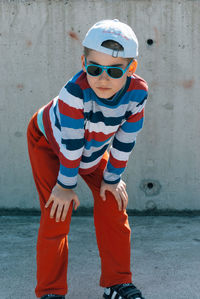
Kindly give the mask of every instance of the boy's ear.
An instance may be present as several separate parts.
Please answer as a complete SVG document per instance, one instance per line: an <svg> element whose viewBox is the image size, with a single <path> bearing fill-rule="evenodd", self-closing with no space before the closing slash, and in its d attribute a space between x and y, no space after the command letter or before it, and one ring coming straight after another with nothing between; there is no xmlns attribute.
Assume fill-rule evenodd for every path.
<svg viewBox="0 0 200 299"><path fill-rule="evenodd" d="M85 57L83 54L81 57L81 62L83 71L86 72L85 65Z"/></svg>
<svg viewBox="0 0 200 299"><path fill-rule="evenodd" d="M128 76L134 75L133 74L133 72L134 74L137 68L138 63L136 59L134 59L134 60L131 64L129 68Z"/></svg>

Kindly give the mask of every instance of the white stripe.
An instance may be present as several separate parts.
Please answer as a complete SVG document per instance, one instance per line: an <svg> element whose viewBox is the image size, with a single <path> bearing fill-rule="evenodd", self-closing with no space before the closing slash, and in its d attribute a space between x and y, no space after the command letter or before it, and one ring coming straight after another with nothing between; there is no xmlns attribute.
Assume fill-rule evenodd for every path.
<svg viewBox="0 0 200 299"><path fill-rule="evenodd" d="M86 125L85 129L86 129L90 132L94 132L99 133L103 132L105 135L116 132L119 126L120 125L112 126L107 126L102 122L95 123L87 122Z"/></svg>
<svg viewBox="0 0 200 299"><path fill-rule="evenodd" d="M64 156L65 157L70 160L74 160L78 159L82 156L83 148L83 147L79 149L71 151L72 150L67 150L65 147L65 145L63 145L60 147L60 151Z"/></svg>
<svg viewBox="0 0 200 299"><path fill-rule="evenodd" d="M130 153L131 152L126 152L120 151L112 147L111 147L110 151L115 159L119 160L120 161L127 161L129 157Z"/></svg>
<svg viewBox="0 0 200 299"><path fill-rule="evenodd" d="M118 292L114 291L112 296L111 299L114 299L116 297L117 293Z"/></svg>
<svg viewBox="0 0 200 299"><path fill-rule="evenodd" d="M84 104L84 112L89 113L87 112L93 111L94 113L98 112L102 112L102 114L106 117L120 117L125 114L126 110L127 112L128 104L125 104L121 105L115 109L113 109L112 105L109 109L109 107L99 106L96 102L94 103L93 101L89 101Z"/></svg>
<svg viewBox="0 0 200 299"><path fill-rule="evenodd" d="M67 177L63 175L59 172L58 176L58 180L63 184L67 186L72 186L76 184L77 182L77 176L73 177Z"/></svg>
<svg viewBox="0 0 200 299"><path fill-rule="evenodd" d="M134 102L133 103L133 108L131 109L133 112L133 114L136 114L142 111L146 103L146 99L143 104L138 106L137 107L138 103Z"/></svg>
<svg viewBox="0 0 200 299"><path fill-rule="evenodd" d="M134 132L130 133L124 132L123 129L120 128L117 133L116 136L116 137L120 142L127 143L131 143L136 140L136 139L138 132Z"/></svg>
<svg viewBox="0 0 200 299"><path fill-rule="evenodd" d="M95 160L91 162L87 163L81 161L80 164L80 168L83 169L88 169L92 167L98 163L99 163L100 159L101 161L102 156L99 157Z"/></svg>
<svg viewBox="0 0 200 299"><path fill-rule="evenodd" d="M112 173L108 172L107 169L106 169L103 176L105 180L110 181L108 182L113 182L119 179L121 177L119 175Z"/></svg>
<svg viewBox="0 0 200 299"><path fill-rule="evenodd" d="M58 100L58 96L56 96L53 100L53 107L55 107L55 105L56 105Z"/></svg>
<svg viewBox="0 0 200 299"><path fill-rule="evenodd" d="M83 109L83 100L77 97L76 97L68 92L65 87L63 87L60 92L58 97L64 102L66 103L70 106L78 109Z"/></svg>
<svg viewBox="0 0 200 299"><path fill-rule="evenodd" d="M62 127L62 138L65 139L80 139L84 137L84 129L74 129L70 128Z"/></svg>

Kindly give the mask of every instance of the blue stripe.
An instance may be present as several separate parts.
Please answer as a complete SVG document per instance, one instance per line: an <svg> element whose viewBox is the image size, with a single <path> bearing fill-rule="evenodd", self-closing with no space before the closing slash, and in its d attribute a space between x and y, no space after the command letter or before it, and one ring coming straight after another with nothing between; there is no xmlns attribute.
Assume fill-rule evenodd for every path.
<svg viewBox="0 0 200 299"><path fill-rule="evenodd" d="M75 188L77 186L77 182L76 184L71 186L67 186L62 183L57 179L57 183L63 187L63 188L70 189Z"/></svg>
<svg viewBox="0 0 200 299"><path fill-rule="evenodd" d="M131 90L133 91L129 91L127 94L129 95L130 94L132 99L131 101L139 103L142 103L140 102L147 98L147 94L148 94L146 90Z"/></svg>
<svg viewBox="0 0 200 299"><path fill-rule="evenodd" d="M73 177L77 176L78 172L78 167L74 168L68 168L64 166L61 164L60 165L60 173L65 176L68 177Z"/></svg>
<svg viewBox="0 0 200 299"><path fill-rule="evenodd" d="M109 181L104 178L103 179L105 183L110 184L116 184L121 181L119 180L122 178L118 177L120 178L114 181Z"/></svg>
<svg viewBox="0 0 200 299"><path fill-rule="evenodd" d="M61 113L60 112L61 123L62 127L66 127L76 129L80 129L84 128L84 119L75 119L67 116Z"/></svg>
<svg viewBox="0 0 200 299"><path fill-rule="evenodd" d="M103 155L106 150L108 146L108 144L107 144L100 150L95 152L90 156L88 157L83 155L82 158L82 162L88 163L94 161L102 155Z"/></svg>
<svg viewBox="0 0 200 299"><path fill-rule="evenodd" d="M80 139L61 139L61 143L66 145L66 149L73 151L71 150L77 150L83 147L84 145L84 138Z"/></svg>
<svg viewBox="0 0 200 299"><path fill-rule="evenodd" d="M65 88L68 92L74 96L79 98L82 99L83 99L83 92L80 86L79 85L72 82L69 82L65 87Z"/></svg>
<svg viewBox="0 0 200 299"><path fill-rule="evenodd" d="M84 98L84 102L88 102L93 101L97 103L100 107L110 107L108 108L112 107L112 109L115 109L119 107L122 103L120 102L117 104L112 106L110 103L110 105L105 103L105 102L101 100L103 99L98 98L94 92L91 88L86 88L88 89L83 90ZM128 102L131 100L126 101ZM108 100L107 101L108 103Z"/></svg>
<svg viewBox="0 0 200 299"><path fill-rule="evenodd" d="M108 160L107 167L108 172L115 173L113 174L121 175L125 169L125 167L123 168L117 168L113 167L111 163L110 164L110 160L109 162Z"/></svg>
<svg viewBox="0 0 200 299"><path fill-rule="evenodd" d="M131 152L135 144L135 141L131 143L123 143L118 140L115 138L114 137L113 144L113 148L117 149L117 150L125 152Z"/></svg>
<svg viewBox="0 0 200 299"><path fill-rule="evenodd" d="M89 121L93 123L104 122L105 125L109 126L113 126L121 124L122 120L126 117L125 116L117 117L105 117L101 111L94 113L91 111L87 113L85 113L85 115L86 119L91 120Z"/></svg>
<svg viewBox="0 0 200 299"><path fill-rule="evenodd" d="M121 127L124 132L131 133L136 132L140 130L142 128L144 119L142 117L139 121L135 122L126 122L121 126L123 127Z"/></svg>
<svg viewBox="0 0 200 299"><path fill-rule="evenodd" d="M130 102L135 102L140 103L145 99L147 98L147 94L148 94L146 90L131 90L127 92L125 96L124 96L120 102L120 104L128 104Z"/></svg>
<svg viewBox="0 0 200 299"><path fill-rule="evenodd" d="M111 137L106 140L104 141L97 141L93 139L90 139L92 140L88 142L86 141L85 145L85 149L89 150L92 146L95 147L99 147L103 145L104 143L109 142L107 141L111 139Z"/></svg>
<svg viewBox="0 0 200 299"><path fill-rule="evenodd" d="M88 88L83 90L84 98L84 102L89 102L93 100L95 101L97 97L94 92L91 88Z"/></svg>
<svg viewBox="0 0 200 299"><path fill-rule="evenodd" d="M147 98L147 94L146 96L138 105L137 103L137 107L141 106L141 104L142 106L144 102Z"/></svg>

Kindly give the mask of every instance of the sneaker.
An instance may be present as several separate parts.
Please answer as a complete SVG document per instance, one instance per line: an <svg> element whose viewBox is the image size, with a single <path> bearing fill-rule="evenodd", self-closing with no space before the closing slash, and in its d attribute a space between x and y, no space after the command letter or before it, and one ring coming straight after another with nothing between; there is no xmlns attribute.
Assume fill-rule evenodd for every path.
<svg viewBox="0 0 200 299"><path fill-rule="evenodd" d="M47 295L45 295L40 298L41 299L65 299L65 296L61 295L49 294Z"/></svg>
<svg viewBox="0 0 200 299"><path fill-rule="evenodd" d="M104 289L104 292L103 297L107 299L144 299L146 298L142 297L142 293L131 283L127 284L120 284L109 287Z"/></svg>

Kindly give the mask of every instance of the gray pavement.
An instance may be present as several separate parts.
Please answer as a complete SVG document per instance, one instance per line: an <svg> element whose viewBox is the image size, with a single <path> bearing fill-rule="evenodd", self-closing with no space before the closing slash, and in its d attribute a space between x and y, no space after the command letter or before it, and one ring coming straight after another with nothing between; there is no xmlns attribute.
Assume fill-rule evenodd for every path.
<svg viewBox="0 0 200 299"><path fill-rule="evenodd" d="M134 282L143 292L146 299L200 299L200 216L192 217L156 216L131 216L129 219L132 230L132 269L134 278ZM34 288L36 283L35 274L36 270L35 257L35 250L39 220L39 216L0 216L0 299L35 299ZM98 254L92 217L74 217L72 219L69 240L69 263L68 276L69 292L66 298L75 299L101 299L103 290L98 284L100 272L100 262Z"/></svg>

